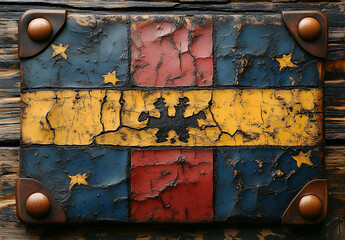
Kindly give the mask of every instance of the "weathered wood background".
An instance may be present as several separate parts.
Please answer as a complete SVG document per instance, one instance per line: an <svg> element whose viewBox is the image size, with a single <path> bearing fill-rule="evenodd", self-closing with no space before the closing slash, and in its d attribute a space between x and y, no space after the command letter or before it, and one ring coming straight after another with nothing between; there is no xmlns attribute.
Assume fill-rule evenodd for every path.
<svg viewBox="0 0 345 240"><path fill-rule="evenodd" d="M262 2L250 0L234 1L220 0L216 1L206 0L183 0L176 2L170 0L163 2L96 0L77 0L73 1L63 0L0 0L0 191L0 239L7 239L345 239L345 110L345 2L339 1L327 1L319 2L292 0L266 0ZM262 225L233 223L196 225L165 225L123 224L119 225L105 224L75 224L66 226L27 226L18 222L15 212L15 182L18 177L19 169L20 98L19 90L20 82L19 60L17 56L17 26L19 17L24 11L35 8L67 9L74 13L90 11L99 13L116 12L146 12L163 11L167 12L176 11L193 11L195 15L199 11L205 10L209 13L213 11L224 12L244 12L261 11L269 13L275 13L285 10L319 10L327 17L329 24L329 56L325 62L326 66L325 85L325 132L326 154L325 158L326 174L329 184L330 198L329 213L326 221L318 226L304 227L285 227L278 225L266 224Z"/></svg>

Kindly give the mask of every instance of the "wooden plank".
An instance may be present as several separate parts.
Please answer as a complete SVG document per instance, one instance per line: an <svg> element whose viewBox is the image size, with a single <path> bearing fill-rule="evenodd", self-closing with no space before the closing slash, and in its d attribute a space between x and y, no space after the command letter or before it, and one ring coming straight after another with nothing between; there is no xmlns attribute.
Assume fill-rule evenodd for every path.
<svg viewBox="0 0 345 240"><path fill-rule="evenodd" d="M11 148L0 148L0 218L2 222L7 221L17 221L15 214L15 183L19 175L19 147L13 147Z"/></svg>
<svg viewBox="0 0 345 240"><path fill-rule="evenodd" d="M340 177L344 175L345 167L345 149L341 146L328 146L326 149L326 175L329 180L329 188L331 196L329 207L329 214L325 223L316 230L314 226L310 227L306 226L302 228L294 228L283 226L279 224L238 224L234 223L194 225L155 225L157 226L138 224L89 224L53 226L46 226L43 228L39 226L28 226L18 222L15 212L15 182L19 174L19 147L14 147L0 148L0 239L37 239L41 238L50 239L122 239L226 239L278 239L282 238L299 239L342 239L345 233L345 195L339 192L345 190L338 187L345 186L345 180Z"/></svg>

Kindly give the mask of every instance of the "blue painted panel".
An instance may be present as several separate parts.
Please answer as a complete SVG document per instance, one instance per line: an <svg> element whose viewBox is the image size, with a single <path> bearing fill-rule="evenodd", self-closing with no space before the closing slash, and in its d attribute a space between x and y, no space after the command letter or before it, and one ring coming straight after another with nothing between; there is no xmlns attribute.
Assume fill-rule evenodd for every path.
<svg viewBox="0 0 345 240"><path fill-rule="evenodd" d="M260 87L301 86L321 86L318 65L318 59L305 52L296 42L289 33L282 20L281 15L261 16L226 16L220 17L215 21L216 41L216 59L218 84L223 85L248 86ZM281 58L285 55L291 54L291 63L298 67L286 67L281 69L279 63L275 58Z"/></svg>
<svg viewBox="0 0 345 240"><path fill-rule="evenodd" d="M85 149L69 148L40 148L22 148L21 177L27 177L37 179L53 196L64 208L69 221L90 220L104 220L127 221L128 217L127 180L127 164L128 152L112 150L107 148L89 148ZM86 174L87 178L85 180L87 184L75 184L70 190L71 177Z"/></svg>
<svg viewBox="0 0 345 240"><path fill-rule="evenodd" d="M254 219L276 221L281 220L282 215L291 201L304 185L310 181L317 178L321 178L323 174L322 170L320 148L314 148L293 149L289 148L270 148L254 149L239 148L235 149L219 150L217 156L217 170L216 188L215 217L216 221L235 220L249 221ZM296 161L291 156L298 156L301 152L305 154L311 152L309 159L312 165L302 163L299 168Z"/></svg>
<svg viewBox="0 0 345 240"><path fill-rule="evenodd" d="M113 83L104 83L104 79L102 75L115 72L116 77L121 81L116 82L115 86L122 86L127 82L128 62L127 33L127 20L114 20L114 17L97 17L88 23L81 19L76 19L68 17L64 27L52 44L58 46L61 44L68 47L64 52L67 58L66 60L62 55L58 55L52 58L54 50L50 45L39 55L29 59L22 59L23 80L22 84L22 88L59 87L75 87L79 88L102 87L114 87Z"/></svg>

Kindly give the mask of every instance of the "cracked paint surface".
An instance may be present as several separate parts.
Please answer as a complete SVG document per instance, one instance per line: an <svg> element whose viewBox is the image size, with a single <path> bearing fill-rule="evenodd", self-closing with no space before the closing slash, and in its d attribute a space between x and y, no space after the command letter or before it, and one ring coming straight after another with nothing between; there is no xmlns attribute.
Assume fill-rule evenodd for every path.
<svg viewBox="0 0 345 240"><path fill-rule="evenodd" d="M213 57L212 52L213 46L212 33L213 29L212 18L209 16L198 17L166 16L159 16L151 17L141 16L136 18L132 19L131 30L131 65L132 77L135 85L140 86L156 87L173 86L208 86L212 85L213 80Z"/></svg>
<svg viewBox="0 0 345 240"><path fill-rule="evenodd" d="M21 148L22 159L20 165L21 168L20 177L27 177L36 179L46 188L59 203L64 208L68 221L89 220L104 220L127 221L128 217L127 210L128 206L127 181L127 159L128 155L127 151L122 151L106 148L59 148L31 147L31 148ZM88 185L82 184L81 185L75 184L70 190L71 176L78 176L87 175L87 181Z"/></svg>
<svg viewBox="0 0 345 240"><path fill-rule="evenodd" d="M22 140L24 144L88 145L94 143L101 145L136 146L216 146L267 145L298 146L318 144L322 139L322 89L316 89L304 90L300 89L286 90L262 89L254 90L225 89L221 90L159 91L144 92L140 91L95 90L89 91L42 91L22 94L23 107L22 116ZM180 101L185 101L182 107Z"/></svg>
<svg viewBox="0 0 345 240"><path fill-rule="evenodd" d="M22 81L21 85L22 89L29 88L54 87L74 87L79 88L102 87L114 87L113 83L117 86L122 86L127 82L128 63L127 30L128 21L125 17L108 15L104 16L90 15L80 15L68 14L63 30L57 36L50 47L37 56L27 59L21 59ZM108 83L101 76L116 71L116 76L119 81Z"/></svg>
<svg viewBox="0 0 345 240"><path fill-rule="evenodd" d="M165 15L125 16L68 14L64 27L49 47L36 57L21 60L22 118L20 176L39 180L65 210L68 221L99 221L103 220L145 222L202 222L234 220L239 221L278 221L295 194L310 180L323 177L323 146L322 66L320 61L300 48L287 31L280 15L205 15L197 16ZM165 89L161 87L187 87L195 88Z"/></svg>
<svg viewBox="0 0 345 240"><path fill-rule="evenodd" d="M133 151L131 158L131 219L135 221L144 222L148 221L167 222L208 222L213 220L213 150L149 150L147 151Z"/></svg>
<svg viewBox="0 0 345 240"><path fill-rule="evenodd" d="M272 148L250 149L245 148L218 150L217 159L217 179L216 188L215 217L217 221L232 220L251 221L253 218L264 221L266 220L279 221L282 215L294 197L305 184L314 179L323 177L321 162L322 152L322 147L311 148L306 148L302 149L296 148ZM297 166L293 156L298 154L301 150L311 152L310 160L314 165L308 165L304 164L300 167Z"/></svg>
<svg viewBox="0 0 345 240"><path fill-rule="evenodd" d="M271 86L279 87L282 86L322 86L321 62L316 58L304 51L294 40L288 31L283 22L281 15L264 15L260 16L241 15L219 16L215 21L216 37L216 53L217 77L219 85L254 86L262 87ZM288 67L284 67L275 59L282 59L284 55L287 56L291 55L291 61L287 62Z"/></svg>

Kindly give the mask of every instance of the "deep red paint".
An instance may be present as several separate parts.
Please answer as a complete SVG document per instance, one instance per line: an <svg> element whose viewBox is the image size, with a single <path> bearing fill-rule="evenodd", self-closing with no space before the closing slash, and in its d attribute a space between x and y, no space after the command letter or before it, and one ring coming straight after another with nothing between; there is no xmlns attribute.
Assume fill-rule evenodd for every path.
<svg viewBox="0 0 345 240"><path fill-rule="evenodd" d="M131 209L131 219L135 221L182 222L208 222L213 220L213 150L149 150L147 151L133 151L131 159L131 190L132 194Z"/></svg>
<svg viewBox="0 0 345 240"><path fill-rule="evenodd" d="M176 24L180 21L174 20L166 20L162 22L146 21L132 22L132 37L131 58L132 76L135 84L139 86L159 87L170 86L211 86L213 81L213 62L212 49L213 45L212 38L212 20L207 18L202 20L202 24L191 23L187 22L178 26Z"/></svg>

